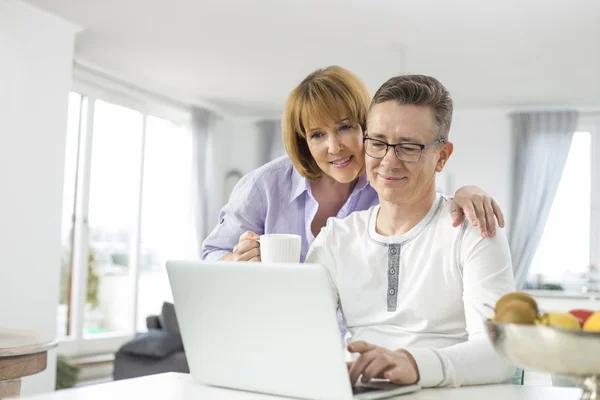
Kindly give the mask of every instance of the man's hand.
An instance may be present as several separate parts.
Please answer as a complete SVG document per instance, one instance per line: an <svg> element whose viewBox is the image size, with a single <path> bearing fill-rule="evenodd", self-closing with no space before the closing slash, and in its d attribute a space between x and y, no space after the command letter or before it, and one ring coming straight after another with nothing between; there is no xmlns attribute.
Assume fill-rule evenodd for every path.
<svg viewBox="0 0 600 400"><path fill-rule="evenodd" d="M351 382L353 386L362 374L362 383L368 383L372 378L387 379L394 384L401 385L407 385L417 383L420 378L418 368L412 355L404 350L399 350L393 351L367 343L363 341L358 341L348 346L348 350L353 353L360 353L359 359L347 363Z"/></svg>
<svg viewBox="0 0 600 400"><path fill-rule="evenodd" d="M505 224L504 216L500 208L494 200L485 192L477 186L466 186L458 189L453 200L451 209L452 209L453 226L459 226L462 222L465 216L473 226L480 228L482 237L493 237L495 234L496 218L498 221L498 225L503 228Z"/></svg>

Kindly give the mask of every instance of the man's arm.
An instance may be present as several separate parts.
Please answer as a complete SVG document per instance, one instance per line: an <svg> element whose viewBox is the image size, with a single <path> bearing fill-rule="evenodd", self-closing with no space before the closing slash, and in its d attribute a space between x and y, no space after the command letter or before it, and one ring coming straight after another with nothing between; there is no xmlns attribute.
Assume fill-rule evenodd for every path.
<svg viewBox="0 0 600 400"><path fill-rule="evenodd" d="M328 237L331 233L331 220L328 220L325 226L317 236L310 247L305 259L305 263L318 264L322 265L327 269L330 292L333 303L337 307L339 303L339 296L335 280L336 268L335 258L331 252L327 242Z"/></svg>
<svg viewBox="0 0 600 400"><path fill-rule="evenodd" d="M467 342L441 349L405 348L414 357L421 378L420 382L423 387L442 386L454 386L497 383L508 380L514 372L514 366L503 358L495 351L485 330L484 321L492 316L492 311L484 305L495 304L496 300L504 294L515 290L515 285L509 248L505 235L501 232L493 238L482 239L474 228L468 227L461 248L461 259L463 274L463 299L467 330L469 337Z"/></svg>

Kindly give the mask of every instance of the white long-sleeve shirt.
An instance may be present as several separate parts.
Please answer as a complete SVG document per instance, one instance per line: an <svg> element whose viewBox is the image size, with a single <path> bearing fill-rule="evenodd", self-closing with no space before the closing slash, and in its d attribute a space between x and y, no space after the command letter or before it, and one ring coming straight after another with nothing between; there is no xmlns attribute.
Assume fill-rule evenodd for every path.
<svg viewBox="0 0 600 400"><path fill-rule="evenodd" d="M484 320L492 316L493 311L484 304L493 305L504 294L515 290L515 286L509 247L505 236L500 229L494 238L481 238L479 230L466 222L460 227L452 227L450 205L448 200L438 194L430 211L415 227L403 235L385 236L376 233L375 226L380 205L368 210L354 213L344 219L330 218L308 252L306 262L321 264L330 271L332 295L342 310L348 342L361 340L393 350L404 348L413 355L419 369L422 387L471 385L504 382L514 374L514 367L495 352L485 331Z"/></svg>

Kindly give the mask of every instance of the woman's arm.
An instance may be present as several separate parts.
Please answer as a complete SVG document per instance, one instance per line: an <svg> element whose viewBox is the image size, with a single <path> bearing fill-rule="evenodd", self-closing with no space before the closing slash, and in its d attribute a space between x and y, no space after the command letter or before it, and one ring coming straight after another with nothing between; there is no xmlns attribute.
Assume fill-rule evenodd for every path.
<svg viewBox="0 0 600 400"><path fill-rule="evenodd" d="M247 175L238 182L232 193L228 202L220 211L218 223L202 244L202 260L234 260L233 251L238 242L244 241L243 234L249 236L264 234L265 215L267 211L263 201L264 196L251 175ZM248 251L256 251L248 247Z"/></svg>

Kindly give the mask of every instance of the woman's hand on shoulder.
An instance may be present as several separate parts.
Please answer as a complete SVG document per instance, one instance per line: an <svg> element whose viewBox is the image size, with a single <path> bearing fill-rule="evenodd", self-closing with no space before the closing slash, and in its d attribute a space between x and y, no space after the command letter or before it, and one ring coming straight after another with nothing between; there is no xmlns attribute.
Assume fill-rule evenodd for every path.
<svg viewBox="0 0 600 400"><path fill-rule="evenodd" d="M494 237L496 228L496 219L499 226L503 228L505 225L504 216L499 206L491 196L477 186L465 186L458 189L452 202L452 210L453 226L459 226L465 217L474 227L479 227L482 237Z"/></svg>

